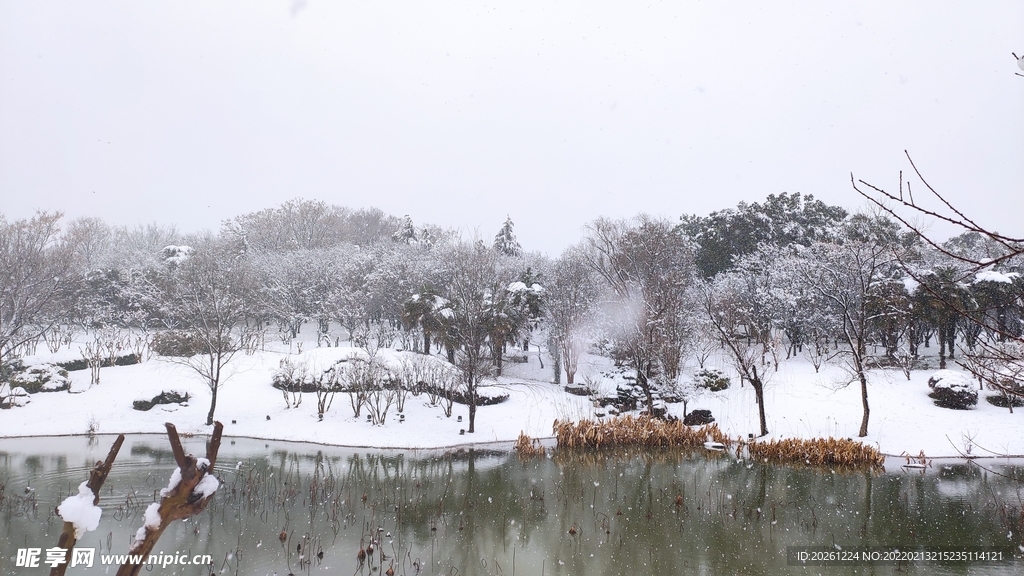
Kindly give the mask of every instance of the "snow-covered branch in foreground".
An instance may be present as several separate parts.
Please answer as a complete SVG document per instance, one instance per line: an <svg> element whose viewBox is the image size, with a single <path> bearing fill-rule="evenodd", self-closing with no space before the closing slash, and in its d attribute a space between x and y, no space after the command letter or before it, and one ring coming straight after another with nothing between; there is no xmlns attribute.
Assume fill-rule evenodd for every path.
<svg viewBox="0 0 1024 576"><path fill-rule="evenodd" d="M85 532L95 530L98 526L102 512L100 508L94 504L95 496L88 485L88 481L83 481L78 488L78 493L65 499L57 508L58 513L63 520L74 525L76 539L80 538Z"/></svg>
<svg viewBox="0 0 1024 576"><path fill-rule="evenodd" d="M206 507L219 486L219 481L212 475L224 426L217 421L207 449L206 458L198 458L185 454L175 427L169 423L165 423L174 456L178 466L172 474L167 487L161 490L159 502L152 503L145 511L143 526L137 532L129 552L137 558L146 558L154 548L163 531L174 521L188 518L202 512ZM138 576L144 564L125 563L117 571L117 576Z"/></svg>

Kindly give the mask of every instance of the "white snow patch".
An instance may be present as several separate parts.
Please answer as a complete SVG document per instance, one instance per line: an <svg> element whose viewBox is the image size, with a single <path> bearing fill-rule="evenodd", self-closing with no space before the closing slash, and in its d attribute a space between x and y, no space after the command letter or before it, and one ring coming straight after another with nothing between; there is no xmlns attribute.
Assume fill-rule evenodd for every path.
<svg viewBox="0 0 1024 576"><path fill-rule="evenodd" d="M162 519L159 513L160 504L155 502L147 507L144 517L145 522L143 528L148 528L155 530L159 529Z"/></svg>
<svg viewBox="0 0 1024 576"><path fill-rule="evenodd" d="M31 397L25 389L21 387L15 387L11 388L6 382L0 385L0 406L7 407L21 407L26 405L31 402Z"/></svg>
<svg viewBox="0 0 1024 576"><path fill-rule="evenodd" d="M57 508L58 513L64 521L72 523L75 529L75 538L79 540L85 532L95 530L98 526L102 512L100 508L94 505L95 494L88 488L88 482L83 482L79 485L78 494L70 496L63 501Z"/></svg>
<svg viewBox="0 0 1024 576"><path fill-rule="evenodd" d="M192 247L185 245L179 246L169 245L162 248L162 254L164 261L168 263L179 264L184 262L191 256L194 251Z"/></svg>
<svg viewBox="0 0 1024 576"><path fill-rule="evenodd" d="M182 477L180 468L175 468L170 478L168 486L160 491L160 496L165 497L169 495L178 485L181 481Z"/></svg>
<svg viewBox="0 0 1024 576"><path fill-rule="evenodd" d="M204 499L214 494L219 487L220 484L218 479L211 474L206 474L195 487L192 494L200 494Z"/></svg>
<svg viewBox="0 0 1024 576"><path fill-rule="evenodd" d="M419 449L457 446L472 442L514 442L521 431L534 438L550 438L552 420L576 420L596 417L591 398L568 395L561 386L551 386L550 357L542 353L543 369L534 350L524 363L505 364L503 376L483 382L511 395L506 402L478 408L475 434L458 434L467 427L468 407L457 403L450 419L423 394L409 396L401 421L392 408L385 425L375 426L353 416L344 394L339 394L322 421L318 421L315 401L287 409L280 391L270 385L282 358L313 359L308 365L326 368L342 358L367 358L366 351L342 342L341 347L316 348L316 333L308 330L299 336L305 339L304 354L290 354L286 345L268 341L269 350L234 357L229 367L233 376L218 394L217 416L226 426L225 434L290 441ZM162 420L150 413L132 410L130 399L144 386L158 394L165 386L188 392L193 400L173 414L178 430L201 436L210 432L205 423L210 401L210 388L188 368L155 359L134 365L104 368L103 385L90 387L88 370L71 372L72 390L82 394L36 394L26 407L4 411L0 437L84 433L93 414L104 433L166 433ZM1012 454L1024 453L1024 418L984 401L969 410L949 410L934 405L926 382L935 370L914 370L909 381L899 370L875 369L868 374L871 409L869 435L861 440L889 454L926 452L929 456L956 455L949 439L970 433L976 444ZM770 438L856 438L863 415L858 385L836 390L831 383L847 376L841 365L825 364L817 372L807 357L780 360L779 371L765 388L765 408ZM739 378L719 350L707 360L709 368L721 369L734 382L728 389L691 398L687 409L710 409L722 430L733 437L759 431L757 404L751 386L739 386ZM589 375L601 393L615 395L616 385L633 386L609 358L584 353L577 376ZM439 354L424 355L381 348L375 357L395 372L405 360L429 359L434 366L455 369ZM669 414L682 418L682 403L668 403ZM938 363L932 346L926 359L933 365ZM43 353L35 361L50 361L50 355Z"/></svg>
<svg viewBox="0 0 1024 576"><path fill-rule="evenodd" d="M953 389L970 389L972 390L976 388L971 378L965 373L957 371L944 369L934 372L928 380L928 387L938 389L942 388Z"/></svg>
<svg viewBox="0 0 1024 576"><path fill-rule="evenodd" d="M1012 283L1021 274L1014 272L1000 272L992 270L981 270L975 276L975 283L982 282Z"/></svg>
<svg viewBox="0 0 1024 576"><path fill-rule="evenodd" d="M135 535L135 541L129 551L133 551L139 547L146 537L146 528L154 531L159 529L162 519L159 513L160 503L154 502L147 507L144 516L144 522L143 526L139 528Z"/></svg>

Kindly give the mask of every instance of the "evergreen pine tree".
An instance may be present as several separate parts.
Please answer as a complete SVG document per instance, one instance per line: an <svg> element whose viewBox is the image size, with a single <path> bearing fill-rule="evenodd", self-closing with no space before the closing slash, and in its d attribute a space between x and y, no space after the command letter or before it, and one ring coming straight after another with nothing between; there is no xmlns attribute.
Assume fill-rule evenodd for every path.
<svg viewBox="0 0 1024 576"><path fill-rule="evenodd" d="M417 241L417 236L413 222L409 215L405 215L402 220L398 230L393 233L392 237L393 241L409 244Z"/></svg>
<svg viewBox="0 0 1024 576"><path fill-rule="evenodd" d="M522 254L522 250L513 231L513 223L510 217L508 217L495 237L493 248L500 253L508 256L517 257Z"/></svg>

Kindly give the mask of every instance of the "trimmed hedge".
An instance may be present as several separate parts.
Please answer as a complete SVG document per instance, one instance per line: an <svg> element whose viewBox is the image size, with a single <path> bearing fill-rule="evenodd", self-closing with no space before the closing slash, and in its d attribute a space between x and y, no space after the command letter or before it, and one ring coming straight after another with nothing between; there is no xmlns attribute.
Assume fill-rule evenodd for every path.
<svg viewBox="0 0 1024 576"><path fill-rule="evenodd" d="M160 404L178 404L189 401L190 397L186 392L183 396L174 391L164 391L150 400L135 400L133 403L133 409L141 411L147 411Z"/></svg>
<svg viewBox="0 0 1024 576"><path fill-rule="evenodd" d="M483 391L487 388L478 388L476 402L476 407L500 404L509 399L509 394L505 393L504 394L488 395ZM451 394L453 401L458 404L469 405L469 400L467 395L460 390ZM441 389L431 389L431 387L423 386L422 391L428 393L432 393L442 397L448 398L448 392Z"/></svg>
<svg viewBox="0 0 1024 576"><path fill-rule="evenodd" d="M109 359L104 359L101 363L101 367L122 366L134 365L140 362L139 358L134 354L129 354L116 357L112 363ZM88 369L88 362L84 359L77 359L69 361L56 363L56 365L67 371L76 371Z"/></svg>
<svg viewBox="0 0 1024 576"><path fill-rule="evenodd" d="M1024 399L1013 397L1008 398L1000 394L1001 395L990 395L986 396L986 400L993 405L1002 408L1009 408L1011 404L1014 408L1024 407Z"/></svg>

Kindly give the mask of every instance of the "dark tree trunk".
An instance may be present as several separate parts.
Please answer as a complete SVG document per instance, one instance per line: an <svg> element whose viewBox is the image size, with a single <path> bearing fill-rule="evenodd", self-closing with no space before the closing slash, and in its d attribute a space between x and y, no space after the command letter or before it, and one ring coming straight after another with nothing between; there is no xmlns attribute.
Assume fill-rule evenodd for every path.
<svg viewBox="0 0 1024 576"><path fill-rule="evenodd" d="M468 405L469 413L469 422L468 433L475 433L475 420L477 404L476 383L472 382L467 391L468 393L469 407Z"/></svg>
<svg viewBox="0 0 1024 576"><path fill-rule="evenodd" d="M648 412L652 417L654 416L653 399L650 388L650 385L647 372L639 367L636 372L636 381L644 392Z"/></svg>
<svg viewBox="0 0 1024 576"><path fill-rule="evenodd" d="M755 394L758 406L760 429L760 436L764 436L768 434L764 404L763 384L757 372L756 367L754 367L750 378L751 384L755 391Z"/></svg>
<svg viewBox="0 0 1024 576"><path fill-rule="evenodd" d="M940 359L939 366L940 369L946 369L945 341L945 332L941 327L938 331L939 361Z"/></svg>
<svg viewBox="0 0 1024 576"><path fill-rule="evenodd" d="M503 366L503 351L505 347L505 341L500 338L494 347L494 357L493 362L496 369L496 375L501 377Z"/></svg>
<svg viewBox="0 0 1024 576"><path fill-rule="evenodd" d="M867 436L870 410L868 400L867 381L864 373L863 366L858 366L857 370L861 388L861 395L863 411L863 416L858 436L863 437Z"/></svg>
<svg viewBox="0 0 1024 576"><path fill-rule="evenodd" d="M211 386L211 390L212 392L210 409L208 415L206 425L213 425L214 421L214 416L217 402L217 398L218 390L219 386L214 382Z"/></svg>

